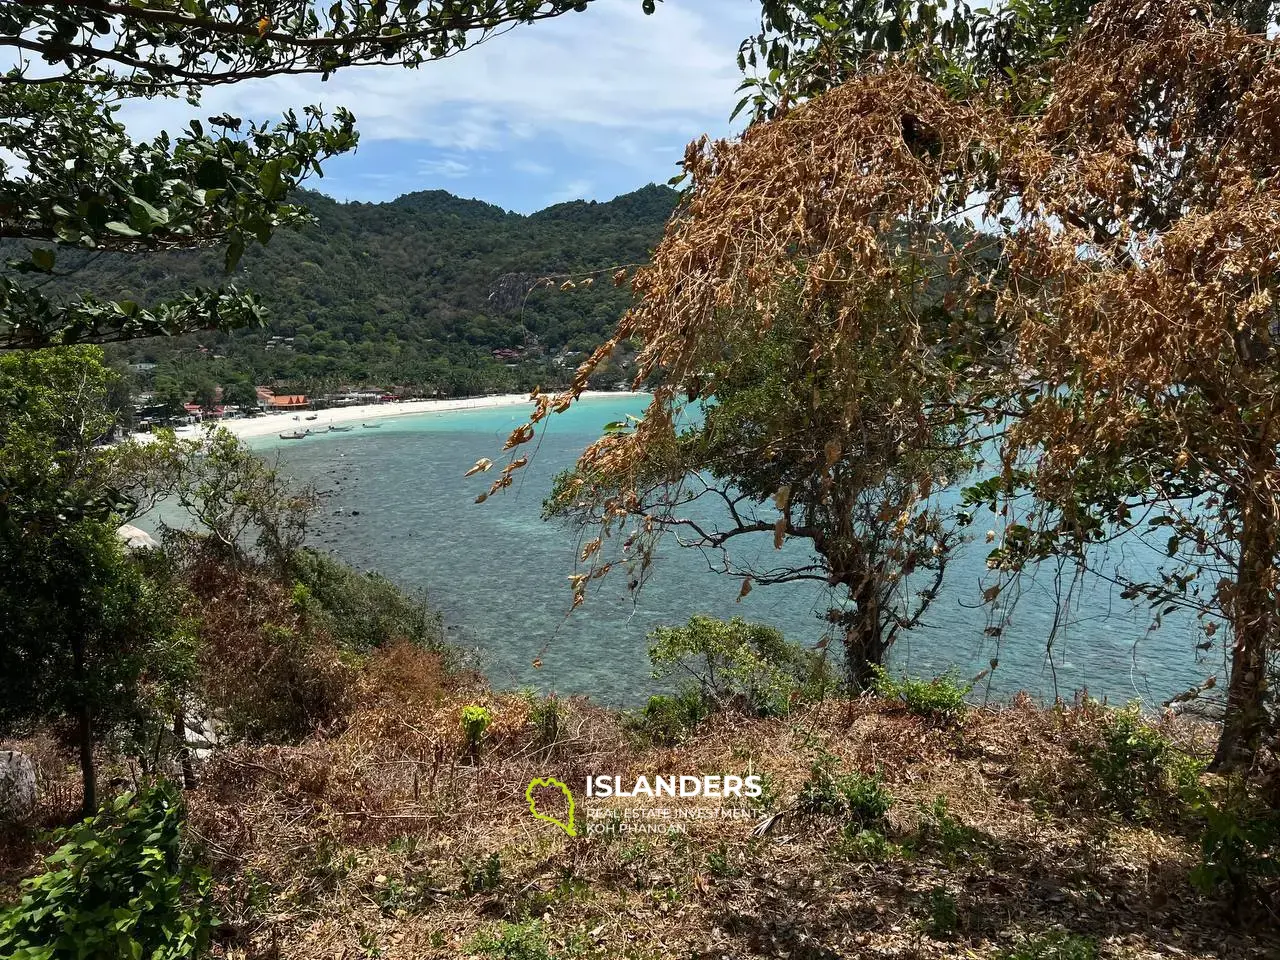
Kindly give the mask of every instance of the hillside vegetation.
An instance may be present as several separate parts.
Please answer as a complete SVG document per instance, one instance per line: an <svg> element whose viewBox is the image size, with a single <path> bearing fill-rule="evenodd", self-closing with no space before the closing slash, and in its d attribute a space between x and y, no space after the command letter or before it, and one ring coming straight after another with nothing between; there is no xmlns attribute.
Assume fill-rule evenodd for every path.
<svg viewBox="0 0 1280 960"><path fill-rule="evenodd" d="M675 204L675 191L652 185L604 203L577 201L557 205L527 216L439 191L413 192L388 203L340 203L312 191L300 191L299 198L319 220L315 225L278 233L267 247L248 251L231 281L257 295L270 316L266 329L142 341L120 348L118 355L127 361L158 363L157 376L188 381L248 379L256 383L289 382L314 389L338 383L417 384L452 394L522 386L521 374L495 362L491 351L508 348L528 355L532 369L522 375L543 383L558 370L545 361L563 351L588 351L605 339L629 301L629 292L609 281L614 268L646 260ZM73 273L50 287L154 304L197 286L225 284L220 251L135 254L63 255ZM561 292L558 282L532 289L544 277L601 270L596 283ZM290 343L266 347L273 337L292 339Z"/></svg>

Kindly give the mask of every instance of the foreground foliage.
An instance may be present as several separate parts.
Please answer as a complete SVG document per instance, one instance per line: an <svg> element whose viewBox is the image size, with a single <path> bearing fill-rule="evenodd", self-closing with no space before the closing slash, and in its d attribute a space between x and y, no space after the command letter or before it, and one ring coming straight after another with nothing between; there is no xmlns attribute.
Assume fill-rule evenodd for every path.
<svg viewBox="0 0 1280 960"><path fill-rule="evenodd" d="M194 864L183 840L184 805L176 788L163 782L118 797L98 815L53 835L57 850L45 859L48 871L23 883L24 896L15 906L0 910L0 954L12 960L69 960L123 958L178 960L203 955L214 925L209 897L211 889L209 873Z"/></svg>
<svg viewBox="0 0 1280 960"><path fill-rule="evenodd" d="M217 246L223 250L223 267L230 273L250 244L267 245L276 229L313 221L307 210L289 201L291 192L308 177L321 175L323 161L356 148L354 118L347 109L288 111L279 123L249 123L225 114L194 122L173 137L167 131L146 142L134 141L116 116L123 100L183 95L196 107L204 87L272 76L332 73L359 65L396 64L412 67L451 56L509 29L585 8L587 0L522 0L502 3L413 0L393 5L356 0L327 7L272 0L248 13L231 0L117 4L74 0L9 4L0 10L0 47L13 55L0 81L0 236L35 241L0 277L0 349L123 340L260 323L263 315L255 299L232 288L183 290L169 301L144 306L131 299L102 301L80 286L68 300L51 299L40 287L58 269L58 247L135 253ZM36 282L24 282L29 274L46 275Z"/></svg>

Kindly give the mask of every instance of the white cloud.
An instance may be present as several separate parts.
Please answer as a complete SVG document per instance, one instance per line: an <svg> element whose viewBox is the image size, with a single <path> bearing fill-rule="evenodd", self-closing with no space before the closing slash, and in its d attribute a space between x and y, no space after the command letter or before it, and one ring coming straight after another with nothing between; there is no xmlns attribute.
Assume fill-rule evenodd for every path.
<svg viewBox="0 0 1280 960"><path fill-rule="evenodd" d="M737 43L757 25L758 9L740 0L666 0L652 17L643 15L638 0L600 0L583 13L523 27L447 61L427 64L416 70L387 67L354 68L337 73L327 84L314 77L281 77L213 89L207 93L200 115L227 112L261 118L278 115L283 109L315 102L354 110L363 141L414 141L458 153L501 150L517 140L554 136L569 147L598 158L638 167L652 164L643 157L661 149L677 154L685 142L708 129L723 133L738 77L735 60ZM192 112L177 100L128 105L124 117L139 134L178 126Z"/></svg>
<svg viewBox="0 0 1280 960"><path fill-rule="evenodd" d="M548 200L551 204L586 198L592 192L594 185L590 180L582 179L576 179L569 182L561 189L551 194Z"/></svg>
<svg viewBox="0 0 1280 960"><path fill-rule="evenodd" d="M525 159L516 159L511 164L511 169L517 172L539 177L548 176L554 172L553 168L545 164Z"/></svg>
<svg viewBox="0 0 1280 960"><path fill-rule="evenodd" d="M433 177L460 178L468 175L471 171L471 167L467 164L451 158L423 159L418 163L418 172L423 175Z"/></svg>

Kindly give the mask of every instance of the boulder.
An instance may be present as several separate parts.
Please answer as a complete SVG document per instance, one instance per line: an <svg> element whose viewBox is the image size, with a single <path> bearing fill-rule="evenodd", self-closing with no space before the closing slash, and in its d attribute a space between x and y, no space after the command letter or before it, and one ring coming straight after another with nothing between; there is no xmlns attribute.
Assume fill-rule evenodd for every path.
<svg viewBox="0 0 1280 960"><path fill-rule="evenodd" d="M0 821L23 819L33 811L37 798L36 768L32 760L26 755L14 750L0 750Z"/></svg>
<svg viewBox="0 0 1280 960"><path fill-rule="evenodd" d="M128 550L135 551L159 548L159 543L147 532L135 526L126 524L117 529L117 534Z"/></svg>

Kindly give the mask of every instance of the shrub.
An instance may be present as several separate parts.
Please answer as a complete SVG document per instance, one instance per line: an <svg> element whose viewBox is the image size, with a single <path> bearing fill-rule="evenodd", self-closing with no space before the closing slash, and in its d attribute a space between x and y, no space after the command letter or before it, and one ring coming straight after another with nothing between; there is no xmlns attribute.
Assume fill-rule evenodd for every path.
<svg viewBox="0 0 1280 960"><path fill-rule="evenodd" d="M887 861L902 852L900 847L890 842L884 834L878 831L860 828L854 825L849 825L845 829L841 845L842 852L852 860L876 863Z"/></svg>
<svg viewBox="0 0 1280 960"><path fill-rule="evenodd" d="M628 715L626 722L629 729L644 740L657 744L668 745L680 742L687 738L712 711L700 691L686 690L674 695L658 695L650 697L642 711Z"/></svg>
<svg viewBox="0 0 1280 960"><path fill-rule="evenodd" d="M1191 878L1196 887L1205 892L1225 892L1238 906L1253 896L1257 881L1280 875L1280 815L1254 798L1246 781L1239 777L1229 780L1224 797L1218 803L1205 798L1196 804L1196 811L1204 820L1201 842L1201 861L1192 871Z"/></svg>
<svg viewBox="0 0 1280 960"><path fill-rule="evenodd" d="M967 706L965 699L972 686L960 684L952 674L946 674L927 681L906 677L894 680L882 666L871 665L875 675L874 690L880 696L902 702L910 713L937 719L951 720L963 714Z"/></svg>
<svg viewBox="0 0 1280 960"><path fill-rule="evenodd" d="M149 960L178 960L198 956L207 945L214 922L209 907L210 880L207 873L184 856L181 843L183 813L180 795L174 786L164 782L122 796L93 817L55 834L60 847L44 861L50 870L23 883L24 895L19 904L0 911L0 955L17 960L70 960L88 957L145 957Z"/></svg>
<svg viewBox="0 0 1280 960"><path fill-rule="evenodd" d="M684 627L660 627L650 634L649 656L655 680L666 680L673 676L689 678L680 689L681 694L699 693L710 709L737 709L756 716L786 715L796 700L819 698L830 683L822 657L784 639L777 629L736 618L726 621L695 614Z"/></svg>
<svg viewBox="0 0 1280 960"><path fill-rule="evenodd" d="M467 895L496 889L501 883L501 859L499 853L495 852L481 862L470 858L463 862L461 869L462 877L460 889L462 893Z"/></svg>
<svg viewBox="0 0 1280 960"><path fill-rule="evenodd" d="M228 735L280 743L304 736L320 725L330 723L346 713L356 672L324 637L317 638L300 620L289 593L264 569L235 568L196 553L182 556L185 578L193 595L193 614L199 641L199 696L220 714Z"/></svg>
<svg viewBox="0 0 1280 960"><path fill-rule="evenodd" d="M882 823L892 804L892 795L884 786L878 774L865 775L855 771L847 774L838 775L833 772L834 758L824 754L811 768L810 777L801 788L798 806L802 812L820 815L843 817L851 824L863 828L873 828Z"/></svg>
<svg viewBox="0 0 1280 960"><path fill-rule="evenodd" d="M930 936L936 939L951 939L959 928L959 910L955 896L943 886L936 886L930 890L928 900L929 915L925 927Z"/></svg>
<svg viewBox="0 0 1280 960"><path fill-rule="evenodd" d="M564 720L564 706L555 694L540 698L535 696L531 698L529 720L535 731L536 742L541 746L552 747L559 741Z"/></svg>
<svg viewBox="0 0 1280 960"><path fill-rule="evenodd" d="M296 581L293 591L294 603L308 621L328 634L339 647L355 653L364 653L400 642L447 655L440 616L423 600L408 596L389 580L377 574L361 574L331 557L306 548L293 554L292 571Z"/></svg>
<svg viewBox="0 0 1280 960"><path fill-rule="evenodd" d="M728 845L722 843L715 849L706 855L707 870L713 876L724 879L731 879L740 875L742 871L734 864Z"/></svg>
<svg viewBox="0 0 1280 960"><path fill-rule="evenodd" d="M469 755L474 761L478 762L480 754L480 744L485 732L492 722L493 715L487 708L477 705L466 705L462 710L460 723L466 742Z"/></svg>
<svg viewBox="0 0 1280 960"><path fill-rule="evenodd" d="M1198 804L1202 794L1198 779L1204 764L1172 748L1159 731L1144 721L1138 705L1134 703L1121 709L1109 711L1104 722L1099 743L1089 751L1090 764L1095 775L1103 808L1127 820L1141 822L1159 814L1180 811L1184 806Z"/></svg>
<svg viewBox="0 0 1280 960"><path fill-rule="evenodd" d="M959 854L970 850L980 842L980 836L978 832L962 824L949 813L946 797L938 796L932 806L925 809L921 829L921 839L939 849L948 862L953 862Z"/></svg>
<svg viewBox="0 0 1280 960"><path fill-rule="evenodd" d="M495 929L481 932L469 944L469 951L494 960L550 960L552 954L540 921L535 920L520 924L503 923Z"/></svg>

